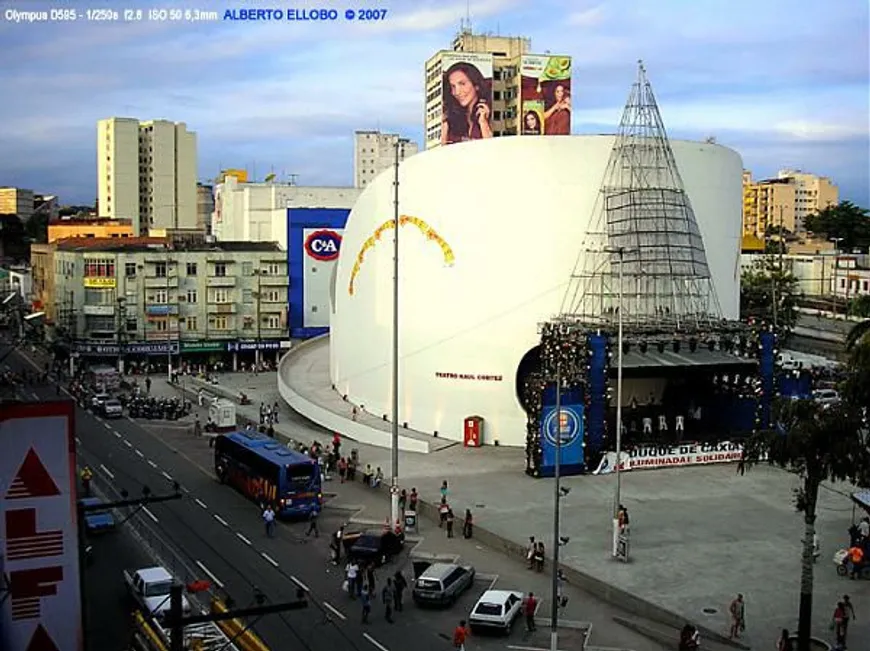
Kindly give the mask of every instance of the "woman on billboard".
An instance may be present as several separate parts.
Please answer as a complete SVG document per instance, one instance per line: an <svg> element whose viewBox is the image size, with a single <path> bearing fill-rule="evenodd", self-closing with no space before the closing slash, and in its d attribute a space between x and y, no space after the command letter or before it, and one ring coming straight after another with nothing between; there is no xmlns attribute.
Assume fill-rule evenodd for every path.
<svg viewBox="0 0 870 651"><path fill-rule="evenodd" d="M571 102L569 90L565 82L560 82L553 87L552 96L552 105L544 112L545 135L570 135L571 115Z"/></svg>
<svg viewBox="0 0 870 651"><path fill-rule="evenodd" d="M523 122L522 135L543 135L541 120L538 111L533 110L529 110L524 113Z"/></svg>
<svg viewBox="0 0 870 651"><path fill-rule="evenodd" d="M458 62L449 67L444 76L443 100L444 108L441 138L441 145L485 138L489 138L493 136L490 120L491 111L489 95L489 82L475 66L467 62Z"/></svg>

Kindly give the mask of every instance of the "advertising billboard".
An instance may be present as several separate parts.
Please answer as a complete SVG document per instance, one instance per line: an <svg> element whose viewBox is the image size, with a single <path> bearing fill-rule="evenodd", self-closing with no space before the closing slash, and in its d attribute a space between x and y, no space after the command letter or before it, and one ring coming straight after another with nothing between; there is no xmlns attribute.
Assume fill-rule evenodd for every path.
<svg viewBox="0 0 870 651"><path fill-rule="evenodd" d="M442 121L441 144L444 145L492 137L492 107L493 55L459 52L444 52L441 59L442 71Z"/></svg>
<svg viewBox="0 0 870 651"><path fill-rule="evenodd" d="M0 423L0 509L3 525L0 541L0 569L4 578L5 594L0 603L0 649L7 651L31 651L35 650L82 651L82 638L78 551L73 403L60 401L8 405L3 408Z"/></svg>
<svg viewBox="0 0 870 651"><path fill-rule="evenodd" d="M520 71L521 77L519 121L518 135L571 135L571 56L523 55L521 59Z"/></svg>
<svg viewBox="0 0 870 651"><path fill-rule="evenodd" d="M583 395L580 389L563 389L558 412L555 405L555 386L548 386L543 395L543 405L540 419L541 427L540 445L541 449L541 476L553 476L557 452L560 453L560 470L562 475L574 475L583 471L585 460L584 448L585 428Z"/></svg>

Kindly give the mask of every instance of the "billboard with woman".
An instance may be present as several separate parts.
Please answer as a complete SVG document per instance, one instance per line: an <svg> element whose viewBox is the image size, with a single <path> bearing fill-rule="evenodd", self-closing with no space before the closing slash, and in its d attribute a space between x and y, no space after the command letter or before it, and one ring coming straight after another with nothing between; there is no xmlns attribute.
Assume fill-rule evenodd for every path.
<svg viewBox="0 0 870 651"><path fill-rule="evenodd" d="M522 135L571 135L571 57L565 56L533 55L524 55L521 59L521 91L518 132Z"/></svg>
<svg viewBox="0 0 870 651"><path fill-rule="evenodd" d="M492 137L492 94L493 58L491 54L481 54L458 52L445 52L441 59L443 75L441 145Z"/></svg>

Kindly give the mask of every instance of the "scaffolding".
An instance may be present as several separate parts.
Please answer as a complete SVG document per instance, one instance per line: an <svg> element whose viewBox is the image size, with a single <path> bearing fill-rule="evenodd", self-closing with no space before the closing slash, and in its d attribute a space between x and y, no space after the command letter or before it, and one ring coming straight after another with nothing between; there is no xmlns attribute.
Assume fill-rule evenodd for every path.
<svg viewBox="0 0 870 651"><path fill-rule="evenodd" d="M617 135L589 223L590 227L571 276L557 321L581 324L593 328L611 328L616 323L621 301L624 325L635 330L663 330L685 332L707 329L721 321L721 311L712 281L703 241L691 203L686 193L643 62L639 60L637 77L625 106Z"/></svg>

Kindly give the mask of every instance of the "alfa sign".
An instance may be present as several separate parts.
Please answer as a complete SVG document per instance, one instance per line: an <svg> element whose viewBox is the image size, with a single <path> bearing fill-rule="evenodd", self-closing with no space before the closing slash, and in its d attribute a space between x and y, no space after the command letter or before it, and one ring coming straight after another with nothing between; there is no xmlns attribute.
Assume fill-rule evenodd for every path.
<svg viewBox="0 0 870 651"><path fill-rule="evenodd" d="M309 257L319 261L331 261L337 259L339 255L342 239L341 235L334 231L330 230L318 230L308 235L305 241L304 246L305 250Z"/></svg>

